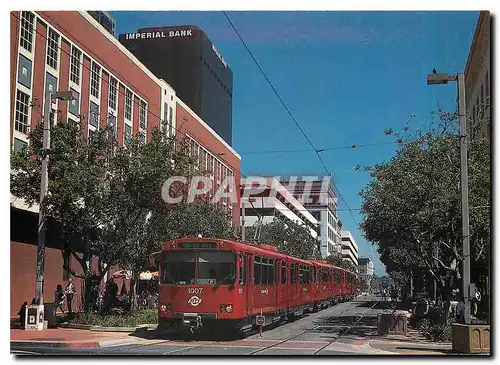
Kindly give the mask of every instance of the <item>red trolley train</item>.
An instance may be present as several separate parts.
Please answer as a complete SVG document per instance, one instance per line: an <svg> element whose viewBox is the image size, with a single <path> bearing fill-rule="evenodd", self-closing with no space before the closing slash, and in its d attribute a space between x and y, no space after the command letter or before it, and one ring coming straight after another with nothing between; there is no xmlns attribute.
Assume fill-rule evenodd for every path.
<svg viewBox="0 0 500 365"><path fill-rule="evenodd" d="M330 265L325 261L300 259L278 252L273 245L260 245L256 246L230 240L190 237L164 243L159 259L160 272L159 301L159 327L187 326L192 330L216 326L220 326L243 333L256 327L256 317L260 315L265 316L264 326L303 314L306 311L314 311L322 309L336 302L353 298L356 292L355 273Z"/></svg>

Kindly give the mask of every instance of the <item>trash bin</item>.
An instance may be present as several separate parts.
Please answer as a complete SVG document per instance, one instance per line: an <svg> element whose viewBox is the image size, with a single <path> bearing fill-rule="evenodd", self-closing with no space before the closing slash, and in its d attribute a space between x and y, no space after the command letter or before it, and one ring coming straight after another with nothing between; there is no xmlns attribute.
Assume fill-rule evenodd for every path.
<svg viewBox="0 0 500 365"><path fill-rule="evenodd" d="M44 318L47 322L48 329L49 328L53 328L57 327L57 320L55 303L44 303L45 310L44 313Z"/></svg>

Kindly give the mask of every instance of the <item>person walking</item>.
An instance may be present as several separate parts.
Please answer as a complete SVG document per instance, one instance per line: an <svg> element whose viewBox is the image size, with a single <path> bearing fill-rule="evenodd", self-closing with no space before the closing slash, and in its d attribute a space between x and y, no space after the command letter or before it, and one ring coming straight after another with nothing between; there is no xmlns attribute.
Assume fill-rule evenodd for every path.
<svg viewBox="0 0 500 365"><path fill-rule="evenodd" d="M75 293L75 286L74 286L72 278L69 278L68 281L65 292L68 306L68 310L69 314L72 314L72 303L73 297Z"/></svg>
<svg viewBox="0 0 500 365"><path fill-rule="evenodd" d="M63 309L65 294L61 285L57 285L57 287L55 293L55 313L57 313L57 309L60 308L62 312L63 313L64 313L64 309Z"/></svg>

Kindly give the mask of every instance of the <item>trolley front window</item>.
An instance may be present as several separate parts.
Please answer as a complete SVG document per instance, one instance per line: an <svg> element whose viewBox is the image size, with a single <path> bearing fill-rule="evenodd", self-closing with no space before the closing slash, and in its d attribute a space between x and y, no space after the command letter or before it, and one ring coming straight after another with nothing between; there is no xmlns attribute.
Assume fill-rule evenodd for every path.
<svg viewBox="0 0 500 365"><path fill-rule="evenodd" d="M222 285L235 284L236 262L236 257L235 253L229 252L206 252L200 251L198 255L197 280L197 284L204 285L210 284L215 285L217 284Z"/></svg>
<svg viewBox="0 0 500 365"><path fill-rule="evenodd" d="M195 264L196 252L167 251L162 254L161 267L162 265L161 280L161 284L172 284L185 285L194 284L195 278Z"/></svg>

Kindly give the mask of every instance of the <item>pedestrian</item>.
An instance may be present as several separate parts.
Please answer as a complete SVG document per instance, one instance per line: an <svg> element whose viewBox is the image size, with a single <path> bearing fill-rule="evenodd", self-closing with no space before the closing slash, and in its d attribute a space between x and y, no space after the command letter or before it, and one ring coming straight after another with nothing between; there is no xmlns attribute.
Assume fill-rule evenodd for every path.
<svg viewBox="0 0 500 365"><path fill-rule="evenodd" d="M65 294L61 285L57 285L57 287L55 293L55 313L57 313L57 309L60 308L62 312L63 313L64 313L64 309L63 309Z"/></svg>
<svg viewBox="0 0 500 365"><path fill-rule="evenodd" d="M25 325L26 313L27 302L25 301L21 307L19 312L18 313L18 314L20 318L20 323L21 329L24 329Z"/></svg>
<svg viewBox="0 0 500 365"><path fill-rule="evenodd" d="M465 303L465 299L463 295L461 295L461 299L457 304L456 308L456 312L457 322L461 324L465 324L465 308L466 310Z"/></svg>
<svg viewBox="0 0 500 365"><path fill-rule="evenodd" d="M69 314L72 314L72 303L73 297L75 293L75 286L74 286L72 278L69 278L68 281L65 292L68 306L68 310Z"/></svg>
<svg viewBox="0 0 500 365"><path fill-rule="evenodd" d="M118 286L115 281L113 276L110 280L110 285L109 289L110 293L110 300L111 306L116 305L117 303L118 290Z"/></svg>

